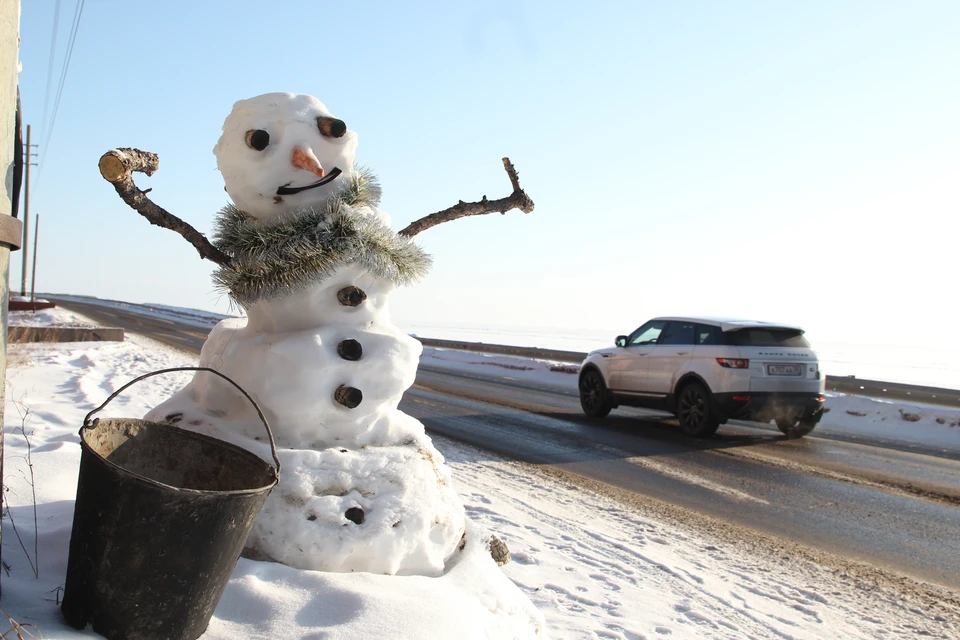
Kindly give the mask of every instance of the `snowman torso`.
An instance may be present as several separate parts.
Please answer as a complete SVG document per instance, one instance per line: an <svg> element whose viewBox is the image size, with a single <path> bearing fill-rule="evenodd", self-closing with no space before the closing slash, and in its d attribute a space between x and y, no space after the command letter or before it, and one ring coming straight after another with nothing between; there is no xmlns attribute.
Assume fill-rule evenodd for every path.
<svg viewBox="0 0 960 640"><path fill-rule="evenodd" d="M272 428L283 467L280 483L270 496L248 540L248 554L305 569L437 575L457 548L465 532L464 512L440 453L434 448L421 423L396 409L404 392L414 381L421 345L389 323L387 300L394 285L355 265L347 265L322 282L301 289L287 297L260 301L248 309L248 319L228 319L215 326L202 349L200 366L214 368L234 380L258 402ZM251 404L231 386L213 375L200 371L186 387L147 415L148 419L168 421L224 439L269 457L264 428ZM364 292L363 301L337 294L345 289ZM338 399L338 390L354 389L360 397Z"/></svg>
<svg viewBox="0 0 960 640"><path fill-rule="evenodd" d="M396 409L404 391L412 385L422 346L390 324L386 304L392 285L381 281L357 266L339 268L333 277L280 299L260 301L248 310L248 318L223 321L212 331L202 350L201 363L230 375L239 385L264 401L266 414L279 446L320 448L349 443L359 446L393 445L414 434L400 424L385 427L380 417ZM248 438L263 436L263 428L249 404L237 403L239 395L210 375L200 375L196 390L213 414L231 418L233 430ZM337 293L345 289L363 292L365 299L356 306L340 304ZM343 403L345 390L354 396Z"/></svg>

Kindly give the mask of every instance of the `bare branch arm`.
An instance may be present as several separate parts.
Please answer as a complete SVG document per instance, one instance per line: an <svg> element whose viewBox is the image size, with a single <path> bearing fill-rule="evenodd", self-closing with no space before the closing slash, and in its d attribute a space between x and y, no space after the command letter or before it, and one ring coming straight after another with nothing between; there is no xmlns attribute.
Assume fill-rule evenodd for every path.
<svg viewBox="0 0 960 640"><path fill-rule="evenodd" d="M424 217L415 221L399 232L399 235L410 237L439 224L464 217L499 212L503 214L515 208L525 213L533 212L534 206L533 200L520 188L517 171L508 158L503 158L503 163L513 188L513 193L508 197L490 201L485 195L480 202L467 203L461 200L457 205L436 213Z"/></svg>
<svg viewBox="0 0 960 640"><path fill-rule="evenodd" d="M100 171L103 177L112 184L123 201L146 218L152 224L175 231L181 235L196 248L201 257L212 261L222 266L228 265L231 261L230 257L220 251L206 239L206 237L189 224L168 212L151 201L146 195L150 190L142 191L136 186L132 178L131 172L138 171L150 176L158 169L159 160L156 154L129 148L117 148L109 151L102 156L99 162Z"/></svg>

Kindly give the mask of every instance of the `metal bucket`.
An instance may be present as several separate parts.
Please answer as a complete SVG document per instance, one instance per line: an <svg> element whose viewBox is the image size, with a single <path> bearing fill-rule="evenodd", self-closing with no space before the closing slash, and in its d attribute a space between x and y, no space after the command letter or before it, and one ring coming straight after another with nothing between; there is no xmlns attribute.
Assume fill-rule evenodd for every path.
<svg viewBox="0 0 960 640"><path fill-rule="evenodd" d="M78 630L92 622L94 631L110 639L193 640L204 632L264 503L279 478L280 466L272 432L259 406L241 387L218 371L201 367L185 367L156 371L127 383L86 416L80 432L82 452L62 611L65 621ZM91 419L125 389L144 378L175 371L206 371L225 379L252 403L267 431L275 467L249 451L210 437L165 424L135 419Z"/></svg>

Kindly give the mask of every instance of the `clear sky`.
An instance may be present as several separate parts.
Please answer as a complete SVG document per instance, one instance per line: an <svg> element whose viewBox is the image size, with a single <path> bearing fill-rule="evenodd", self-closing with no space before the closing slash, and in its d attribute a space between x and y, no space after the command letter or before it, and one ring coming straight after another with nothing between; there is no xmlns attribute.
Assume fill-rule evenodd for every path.
<svg viewBox="0 0 960 640"><path fill-rule="evenodd" d="M160 172L136 180L156 202L204 232L227 199L212 151L233 101L276 90L314 94L359 134L358 159L379 174L395 228L463 200L506 196L511 189L499 158L510 156L537 210L461 220L426 231L417 239L435 257L434 271L418 286L398 291L391 306L396 323L481 324L631 330L655 314L700 314L751 317L802 324L815 340L950 343L957 322L960 192L960 2L765 2L378 2L142 2L91 0L85 4L50 144L49 122L76 3L62 1L50 93L46 97L55 0L22 2L20 84L26 123L32 124L42 165L33 175L32 212L41 215L37 290L228 311L227 298L214 291L207 263L177 234L151 225L123 203L96 170L100 154L116 146L133 146L160 154ZM20 253L11 256L11 290L20 291Z"/></svg>

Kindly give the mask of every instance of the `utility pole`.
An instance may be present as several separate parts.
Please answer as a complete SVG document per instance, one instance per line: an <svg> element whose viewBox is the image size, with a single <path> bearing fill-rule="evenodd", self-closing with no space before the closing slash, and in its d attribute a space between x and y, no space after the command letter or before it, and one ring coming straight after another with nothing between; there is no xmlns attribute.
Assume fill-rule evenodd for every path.
<svg viewBox="0 0 960 640"><path fill-rule="evenodd" d="M32 312L36 313L35 300L35 292L36 284L35 280L36 276L38 238L39 226L39 213L35 217L34 233L33 260L31 282L31 294L30 301L34 304Z"/></svg>
<svg viewBox="0 0 960 640"><path fill-rule="evenodd" d="M22 260L22 271L21 296L25 297L27 290L27 279L29 236L30 180L30 167L38 165L31 160L39 154L32 152L32 148L38 146L31 143L31 125L27 125L24 165L25 170L24 199L23 234L22 249L23 253Z"/></svg>

